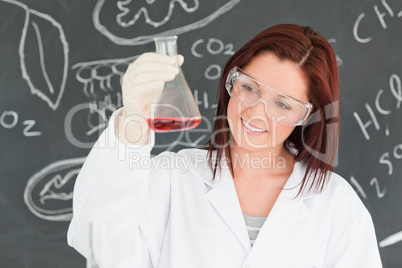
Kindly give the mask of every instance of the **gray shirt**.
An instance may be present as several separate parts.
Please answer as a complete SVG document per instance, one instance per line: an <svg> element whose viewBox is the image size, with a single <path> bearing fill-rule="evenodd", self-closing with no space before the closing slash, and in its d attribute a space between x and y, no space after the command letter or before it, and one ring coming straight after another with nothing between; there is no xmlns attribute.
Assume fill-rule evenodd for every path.
<svg viewBox="0 0 402 268"><path fill-rule="evenodd" d="M251 245L252 247L257 237L259 232L267 217L256 217L243 214L247 228L249 234Z"/></svg>

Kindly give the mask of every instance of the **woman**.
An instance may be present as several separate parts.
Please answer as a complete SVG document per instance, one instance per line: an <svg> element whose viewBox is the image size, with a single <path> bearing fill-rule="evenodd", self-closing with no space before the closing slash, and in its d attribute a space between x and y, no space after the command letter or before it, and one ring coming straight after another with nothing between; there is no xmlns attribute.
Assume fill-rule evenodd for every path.
<svg viewBox="0 0 402 268"><path fill-rule="evenodd" d="M358 267L382 267L371 216L354 191L345 180L333 172L339 133L339 86L335 55L327 41L311 28L294 25L277 25L258 34L231 57L224 68L219 87L219 100L214 130L211 139L203 148L182 150L178 153L166 152L152 158L152 166L150 162L150 152L154 143L154 132L147 127L145 120L150 115L150 104L157 100L166 81L172 80L178 71L176 59L151 53L139 57L128 69L123 79L123 95L124 109L117 111L110 121L110 125L93 148L78 177L74 192L74 215L68 234L69 243L85 256L89 256L88 223L92 221L114 220L108 225L108 244L113 267Z"/></svg>

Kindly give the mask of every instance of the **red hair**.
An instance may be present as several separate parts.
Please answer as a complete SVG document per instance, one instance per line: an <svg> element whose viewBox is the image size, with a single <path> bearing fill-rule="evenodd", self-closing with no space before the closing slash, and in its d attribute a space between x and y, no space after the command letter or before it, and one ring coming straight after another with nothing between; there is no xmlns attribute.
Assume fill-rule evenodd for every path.
<svg viewBox="0 0 402 268"><path fill-rule="evenodd" d="M294 147L297 152L294 157L295 162L302 161L306 163L306 171L298 195L304 190L307 180L312 179L311 186L316 185L316 190L321 191L328 177L328 172L333 171L339 139L339 83L336 57L330 45L325 38L311 28L290 24L281 24L269 28L260 33L238 50L227 62L223 70L219 85L219 96L213 135L209 141L199 148L208 150L209 164L213 170L213 179L215 178L217 167L221 168L222 155L224 149L229 169L233 172L230 149L227 145L231 143L232 136L230 132L221 130L230 130L227 118L227 110L230 97L225 89L225 80L230 70L235 66L244 67L252 61L254 57L264 52L271 52L281 59L292 61L298 65L307 79L309 101L313 104L313 110L304 126L297 126L285 142L288 146ZM213 150L217 150L216 161L212 164L212 154Z"/></svg>

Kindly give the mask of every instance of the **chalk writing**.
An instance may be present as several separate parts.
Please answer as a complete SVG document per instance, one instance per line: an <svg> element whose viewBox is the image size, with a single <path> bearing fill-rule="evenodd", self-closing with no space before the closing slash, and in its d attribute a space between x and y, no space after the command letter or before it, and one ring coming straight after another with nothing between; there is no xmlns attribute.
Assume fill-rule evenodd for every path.
<svg viewBox="0 0 402 268"><path fill-rule="evenodd" d="M19 117L17 113L18 112L12 111L6 110L5 112L4 110L0 117L0 126L7 129L13 129L17 125L19 121ZM23 135L27 137L31 137L40 136L43 134L39 131L35 131L31 130L35 126L36 122L35 120L24 120L22 123L23 126L25 126L23 130Z"/></svg>
<svg viewBox="0 0 402 268"><path fill-rule="evenodd" d="M39 136L43 134L42 133L38 131L32 132L31 129L36 123L35 120L26 120L22 123L25 127L23 131L23 135L27 137Z"/></svg>
<svg viewBox="0 0 402 268"><path fill-rule="evenodd" d="M393 175L394 165L392 161L396 161L402 159L402 144L395 145L392 151L392 155L388 152L383 153L380 157L378 162L380 165L384 165L387 169L387 173L389 176ZM385 196L387 189L381 187L379 179L375 177L373 177L370 181L370 186L375 187L376 193L378 198L382 198ZM352 175L350 179L351 182L355 187L360 195L366 200L367 196L360 184L356 180L353 175Z"/></svg>
<svg viewBox="0 0 402 268"><path fill-rule="evenodd" d="M51 221L68 221L72 219L72 191L75 180L86 157L80 158L68 159L55 162L47 166L35 174L28 180L24 193L24 200L26 205L33 214L40 218Z"/></svg>
<svg viewBox="0 0 402 268"><path fill-rule="evenodd" d="M4 128L9 129L14 128L18 122L18 114L14 111L4 111L1 116L0 119L0 123ZM7 122L7 118L9 119Z"/></svg>
<svg viewBox="0 0 402 268"><path fill-rule="evenodd" d="M388 120L381 120L385 117L388 117L400 109L402 98L401 78L396 74L391 74L389 78L389 89L379 89L375 95L371 103L369 102L364 103L364 106L367 113L357 112L353 112L353 115L366 141L370 141L373 129L378 132L385 127L385 136L389 137L390 133L389 125L383 126L382 127L381 122L388 122ZM387 151L382 153L378 159L378 163L382 170L386 172L387 176L392 176L395 172L396 162L402 159L402 144L397 144ZM369 182L370 187L374 189L375 194L378 199L383 199L387 194L389 186L389 182L386 177L373 176ZM384 247L392 245L398 242L402 241L401 231L380 241L379 246ZM351 176L351 183L356 188L358 193L365 199L368 198L362 187L355 179L354 176Z"/></svg>
<svg viewBox="0 0 402 268"><path fill-rule="evenodd" d="M183 0L170 0L166 6L166 10L159 10L152 12L150 11L158 7L154 1L146 1L146 5L139 8L135 6L137 1L126 0L114 2L115 1L98 0L93 13L93 19L95 28L113 42L120 45L140 45L152 42L154 37L160 35L179 35L205 26L220 16L233 8L241 0L227 0L222 3L216 3L216 5L211 5L207 2L200 4L198 0L188 1L189 3ZM119 12L116 16L116 25L106 25L102 20L102 10L105 9L113 10L113 5L117 5ZM110 30L115 28L119 26L121 30L127 29L127 34L136 32L131 27L138 27L148 33L141 36L131 38L120 35ZM177 27L176 25L169 27L169 22L176 14L181 14L182 26ZM209 15L200 19L198 16L193 16L200 10L200 6L206 9ZM162 19L158 20L151 18L151 13L164 14ZM184 17L180 11L183 11L189 15ZM156 28L160 28L160 31L155 31ZM143 16L144 20L140 20Z"/></svg>
<svg viewBox="0 0 402 268"><path fill-rule="evenodd" d="M209 38L208 41L205 46L206 49L209 54L213 55L217 55L222 53L222 51L224 55L232 55L236 52L233 51L233 44L230 43L226 45L220 40L215 38ZM195 57L200 58L204 57L204 54L199 52L198 48L201 44L203 45L205 44L205 40L204 39L200 39L193 43L191 47L191 52Z"/></svg>
<svg viewBox="0 0 402 268"><path fill-rule="evenodd" d="M203 105L204 110L205 109L212 108L210 109L214 109L218 106L217 105L216 103L209 105L208 94L208 92L204 91L202 95L202 102L200 99L199 95L199 91L200 90L196 89L194 91L194 98L197 105Z"/></svg>
<svg viewBox="0 0 402 268"><path fill-rule="evenodd" d="M387 165L388 169L388 175L392 175L393 171L393 167L391 162L389 160L389 153L387 152L382 155L381 156L379 160L380 165L381 164L383 164Z"/></svg>
<svg viewBox="0 0 402 268"><path fill-rule="evenodd" d="M209 80L216 80L220 78L221 74L221 69L220 65L216 64L210 64L206 70L205 69L204 76Z"/></svg>
<svg viewBox="0 0 402 268"><path fill-rule="evenodd" d="M379 162L381 164L383 164L387 166L388 170L388 175L392 175L393 173L393 165L390 159L391 159L390 153L389 152L385 152L385 153L381 155ZM393 149L393 153L392 155L395 160L399 160L402 159L402 144L397 144L399 145L395 145Z"/></svg>
<svg viewBox="0 0 402 268"><path fill-rule="evenodd" d="M236 52L233 51L233 44L230 43L226 45L220 40L215 38L209 38L207 43L204 39L200 39L195 41L191 47L191 51L192 55L198 58L204 57L205 53L212 55L217 55L221 54L226 55L232 55ZM216 80L220 78L221 74L221 69L220 65L216 64L211 64L205 69L204 74L205 78L209 80ZM202 45L203 51L206 50L206 52L200 52L200 47Z"/></svg>
<svg viewBox="0 0 402 268"><path fill-rule="evenodd" d="M402 16L402 10L398 11L396 11L385 1L387 0L381 0L381 2L382 6L380 8L377 4L373 6L374 14L377 18L383 29L385 30L388 28L387 25L386 19L391 18L401 18ZM371 41L372 41L372 36L370 36L362 37L359 33L359 27L365 17L365 13L361 13L357 18L354 24L353 30L353 34L356 41L360 43L367 43Z"/></svg>
<svg viewBox="0 0 402 268"><path fill-rule="evenodd" d="M372 186L375 185L377 196L379 198L383 198L385 194L386 190L386 189L381 190L380 187L378 180L376 177L373 177L370 182L371 187Z"/></svg>
<svg viewBox="0 0 402 268"><path fill-rule="evenodd" d="M370 140L370 136L368 132L368 128L372 125L374 126L375 130L379 131L381 128L379 121L375 113L369 103L365 103L365 107L369 115L370 119L364 123L359 113L353 111L353 114L366 140ZM392 74L389 79L390 91L391 94L395 100L395 108L398 109L400 108L402 100L402 91L401 80L399 76L395 74ZM379 114L384 115L390 115L392 111L390 107L387 109L381 105L381 98L384 92L381 88L377 94L374 102L376 110ZM389 130L386 126L386 135L389 135Z"/></svg>
<svg viewBox="0 0 402 268"><path fill-rule="evenodd" d="M48 104L52 110L56 110L60 103L64 91L67 78L68 62L68 56L69 48L62 26L54 19L48 15L29 8L29 7L17 1L11 0L0 0L0 1L12 4L23 9L26 14L25 21L19 46L20 65L23 77L26 81L32 94L37 96ZM62 69L59 78L49 76L48 69L53 67L46 65L47 59L54 57L59 57L59 50L54 48L59 46L62 54L60 65ZM36 37L36 40L28 40L27 37L30 32ZM51 43L44 43L43 40L51 40ZM36 74L39 70L41 75ZM55 30L58 34L54 34ZM39 57L39 61L35 60Z"/></svg>

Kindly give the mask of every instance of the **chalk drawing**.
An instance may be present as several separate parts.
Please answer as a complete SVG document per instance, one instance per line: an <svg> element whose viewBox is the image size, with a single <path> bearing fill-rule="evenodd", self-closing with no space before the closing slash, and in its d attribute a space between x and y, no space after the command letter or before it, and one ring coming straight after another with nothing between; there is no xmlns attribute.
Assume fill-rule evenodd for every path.
<svg viewBox="0 0 402 268"><path fill-rule="evenodd" d="M180 0L170 0L169 7L167 13L162 20L158 22L151 19L148 12L147 8L141 7L134 16L135 17L126 23L123 18L131 12L130 8L128 7L132 0L127 0L123 1L118 1L117 4L118 8L123 12L117 15L117 20L119 24L124 27L128 27L136 23L142 14L145 18L145 23L157 28L167 23L171 17L175 7L175 3L178 3L181 7L187 13L192 13L197 10L199 6L199 0L194 0L194 4L191 8L186 1ZM152 5L154 2L152 0Z"/></svg>
<svg viewBox="0 0 402 268"><path fill-rule="evenodd" d="M57 110L63 95L67 78L68 64L68 56L69 48L62 26L55 19L48 15L29 8L28 6L17 1L11 0L0 0L0 1L11 4L12 4L25 10L25 20L19 45L20 66L22 71L23 78L27 81L31 94L35 95L47 103L52 110ZM58 40L54 41L51 37L51 44L52 48L60 46L62 49L62 57L60 63L62 70L61 81L54 81L60 79L52 79L50 78L47 70L52 67L46 66L46 58L52 57L61 55L48 55L46 44L41 43L43 39L49 39L48 35L56 29L58 33ZM35 62L34 63L27 61L30 55L25 53L32 47L32 40L27 40L27 34L31 32L37 37L37 43L39 63ZM28 71L34 69L39 69L42 74L41 80L42 78L45 82L46 86L41 88L37 85L36 85L38 77L36 76L31 76L30 71ZM39 67L32 66L30 65L39 64ZM45 38L41 38L44 34ZM37 25L42 25L41 28Z"/></svg>
<svg viewBox="0 0 402 268"><path fill-rule="evenodd" d="M66 117L67 126L65 126L66 131L66 135L70 142L76 146L82 148L86 148L87 144L79 141L74 138L71 127L74 114L80 111L87 110L87 119L88 129L85 134L89 136L95 133L101 133L108 125L108 113L112 113L118 108L122 106L122 99L120 90L122 83L122 78L127 68L139 55L120 59L112 59L78 63L72 66L72 70L76 70L75 78L83 84L83 93L89 99L88 103L77 105L71 109ZM198 145L202 140L206 138L206 135L203 135L193 142L187 138L186 141L180 141L185 132L183 132L181 136L168 145L160 145L156 144L154 148L164 148L168 147L168 151L174 149L175 146L180 145L194 147Z"/></svg>
<svg viewBox="0 0 402 268"><path fill-rule="evenodd" d="M86 132L86 135L89 136L97 132L99 133L107 127L109 115L117 109L122 106L121 86L123 76L127 68L138 56L138 55L130 57L118 59L99 60L95 61L78 63L72 66L72 69L76 71L75 76L77 80L83 84L83 93L88 99L88 105L84 108L88 110L87 123L89 128Z"/></svg>
<svg viewBox="0 0 402 268"><path fill-rule="evenodd" d="M131 32L135 32L132 27L138 27L142 28L146 26L150 26L149 34L139 36L132 38L119 36L101 22L101 11L105 4L106 0L98 0L93 13L93 19L95 27L97 30L113 42L120 45L140 45L152 42L155 36L164 35L177 35L197 29L205 26L223 14L227 12L240 2L240 0L230 0L222 1L223 3L219 8L206 17L199 19L196 15L200 5L198 0L193 0L193 5L187 3L183 0L170 0L166 14L161 21L157 21L150 19L149 10L152 8L155 1L146 1L148 6L139 8L138 11L128 7L134 3L132 0L117 1L116 5L120 12L116 16L117 27L126 28L130 27ZM166 29L169 28L168 22L174 15L175 8L180 8L189 15L189 19L197 19L199 20L186 23L182 26L175 28ZM129 16L129 14L133 14L131 19L126 22L122 19ZM155 31L155 29L166 25L165 29L165 30ZM143 16L142 24L139 25L141 16ZM208 5L207 1L204 5Z"/></svg>
<svg viewBox="0 0 402 268"><path fill-rule="evenodd" d="M390 236L379 242L379 247L383 248L397 243L402 241L402 231L400 231Z"/></svg>
<svg viewBox="0 0 402 268"><path fill-rule="evenodd" d="M120 91L121 80L129 64L135 60L138 56L138 55L130 57L119 59L98 60L96 61L78 63L72 66L72 70L76 69L76 74L75 76L78 81L84 84L83 90L85 95L89 98L97 98L96 92L98 88L104 92L111 92L117 90L112 86L112 81L113 77L117 77L120 79L120 83L118 86ZM95 82L99 82L99 87L95 87Z"/></svg>
<svg viewBox="0 0 402 268"><path fill-rule="evenodd" d="M70 221L72 218L72 206L73 188L75 180L85 159L85 157L57 161L47 166L29 178L24 193L24 200L26 205L33 214L40 218L51 221Z"/></svg>

